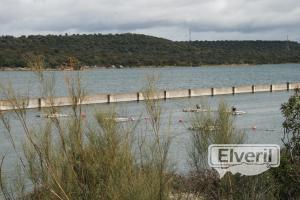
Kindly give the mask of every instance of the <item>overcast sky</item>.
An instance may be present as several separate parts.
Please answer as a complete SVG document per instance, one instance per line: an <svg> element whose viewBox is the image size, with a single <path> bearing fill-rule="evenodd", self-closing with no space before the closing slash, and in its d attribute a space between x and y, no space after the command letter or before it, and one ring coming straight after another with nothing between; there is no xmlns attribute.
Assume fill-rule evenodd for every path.
<svg viewBox="0 0 300 200"><path fill-rule="evenodd" d="M0 35L21 35L38 34L91 33L120 33L129 32L140 33L162 37L174 40L189 40L189 29L191 29L192 40L254 40L258 39L265 40L285 40L288 34L290 39L300 41L300 0L0 0Z"/></svg>

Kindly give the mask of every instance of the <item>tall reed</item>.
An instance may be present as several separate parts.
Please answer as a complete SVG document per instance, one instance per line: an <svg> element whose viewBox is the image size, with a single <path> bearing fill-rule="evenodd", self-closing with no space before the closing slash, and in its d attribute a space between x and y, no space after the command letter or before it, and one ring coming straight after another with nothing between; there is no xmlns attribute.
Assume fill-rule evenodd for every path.
<svg viewBox="0 0 300 200"><path fill-rule="evenodd" d="M131 126L125 126L116 122L117 113L113 110L107 111L101 111L94 113L93 124L85 120L80 102L84 101L86 93L82 89L81 79L78 74L75 78L67 79L67 86L72 103L71 110L71 117L67 119L60 119L55 117L47 119L37 126L31 126L27 117L26 105L28 101L24 100L20 101L18 97L13 91L5 90L10 103L14 107L13 111L22 127L25 136L24 148L20 156L21 167L17 169L20 179L18 183L21 187L13 187L1 172L0 184L2 193L5 199L109 199L113 200L122 199L157 199L161 200L169 198L169 190L170 178L167 174L168 166L168 151L171 138L163 136L160 129L161 111L159 100L151 98L157 94L154 83L150 79L143 92L147 114L151 125L149 130L143 130L150 133L152 139L148 140L143 136L137 141L137 122ZM36 72L45 100L50 106L41 110L48 115L60 113L60 109L55 107L54 92L54 77L47 78L43 71L41 66L36 66L37 61L30 61L29 64L35 63ZM1 118L7 133L12 139L14 134L6 114L1 114ZM5 155L1 161L1 167L5 161Z"/></svg>

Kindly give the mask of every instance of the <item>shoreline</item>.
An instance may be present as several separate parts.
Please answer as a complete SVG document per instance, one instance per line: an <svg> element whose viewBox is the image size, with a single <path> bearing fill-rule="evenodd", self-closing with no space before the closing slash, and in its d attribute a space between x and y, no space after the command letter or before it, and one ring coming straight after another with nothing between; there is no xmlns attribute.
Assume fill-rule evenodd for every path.
<svg viewBox="0 0 300 200"><path fill-rule="evenodd" d="M267 65L280 65L280 64L284 65L291 64L295 65L300 64L300 63L266 63L262 64L228 64L210 65L190 66L180 66L176 65L156 66L135 66L109 67L87 67L83 69L76 71L89 71L101 69L137 69L142 68L140 69L153 68L170 68L183 67L181 68L188 67L196 67L194 68L203 67L249 67ZM0 67L0 72L16 72L20 71L25 72L31 72L35 70L31 70L33 69L22 67ZM69 72L73 72L77 70L70 70L46 68L41 71L56 71Z"/></svg>

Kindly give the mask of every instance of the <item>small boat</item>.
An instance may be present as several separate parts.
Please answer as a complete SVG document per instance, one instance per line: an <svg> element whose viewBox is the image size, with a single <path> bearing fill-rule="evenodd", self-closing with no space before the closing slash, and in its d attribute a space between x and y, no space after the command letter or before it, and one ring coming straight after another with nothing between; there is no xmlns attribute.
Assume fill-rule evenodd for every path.
<svg viewBox="0 0 300 200"><path fill-rule="evenodd" d="M127 122L134 121L136 120L132 117L117 117L113 118L105 118L105 120L112 120L118 123L123 122Z"/></svg>
<svg viewBox="0 0 300 200"><path fill-rule="evenodd" d="M205 130L205 129L204 127L189 127L188 130L193 131L201 130ZM216 126L209 126L207 127L206 128L206 130L211 131L212 131L216 130Z"/></svg>
<svg viewBox="0 0 300 200"><path fill-rule="evenodd" d="M70 117L70 115L64 114L55 113L51 114L40 114L36 115L36 117L45 118L57 118L66 117Z"/></svg>
<svg viewBox="0 0 300 200"><path fill-rule="evenodd" d="M235 111L229 111L234 115L242 115L247 113L244 111L237 110Z"/></svg>
<svg viewBox="0 0 300 200"><path fill-rule="evenodd" d="M269 132L273 132L277 130L273 129L265 129L265 131Z"/></svg>
<svg viewBox="0 0 300 200"><path fill-rule="evenodd" d="M181 110L184 112L208 112L208 110L206 109L199 108L201 109L193 108L188 108Z"/></svg>
<svg viewBox="0 0 300 200"><path fill-rule="evenodd" d="M247 113L245 111L237 110L238 109L234 106L232 106L231 109L231 111L227 111L233 115L242 115Z"/></svg>
<svg viewBox="0 0 300 200"><path fill-rule="evenodd" d="M113 119L117 122L125 122L134 121L136 120L132 117L117 117Z"/></svg>

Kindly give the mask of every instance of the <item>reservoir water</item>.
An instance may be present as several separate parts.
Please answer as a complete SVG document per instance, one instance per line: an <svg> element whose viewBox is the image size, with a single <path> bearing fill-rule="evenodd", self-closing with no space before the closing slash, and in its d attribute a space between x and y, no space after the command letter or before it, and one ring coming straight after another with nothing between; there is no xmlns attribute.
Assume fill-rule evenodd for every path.
<svg viewBox="0 0 300 200"><path fill-rule="evenodd" d="M84 88L88 94L103 93L131 92L141 90L145 83L145 77L153 74L159 76L158 85L159 89L198 88L231 86L261 84L276 84L290 82L300 82L300 64L281 64L279 65L237 66L182 67L150 68L114 69L98 69L79 72ZM235 117L235 122L238 128L246 132L246 143L264 143L277 144L281 145L281 139L283 132L281 124L283 120L280 110L281 104L287 101L294 91L284 92L246 94L229 95L210 97L203 97L172 99L161 102L163 110L163 124L167 124L168 119L171 115L171 125L170 133L174 136L171 147L170 156L176 167L180 171L184 171L187 167L187 151L189 140L189 131L186 129L189 127L190 117L188 113L182 113L183 108L195 106L195 104L205 102L210 105L212 109L216 109L218 102L223 99L229 106L235 105L239 110L247 111L247 114ZM0 83L6 85L11 83L15 90L23 94L29 93L30 96L39 96L39 86L33 73L31 72L14 71L12 72L0 72ZM109 105L116 108L120 115L124 115L138 117L141 115L145 116L145 111L143 103L130 102ZM55 79L55 91L58 97L67 95L67 91L65 81L68 77L72 77L76 76L77 72L46 72L47 76L53 76ZM14 159L11 146L3 129L2 125L0 125L0 155L6 154L12 156L7 156L5 168L10 169ZM21 126L12 119L14 135L20 151L24 135L20 130ZM38 125L42 123L44 119L34 117L40 111L36 110L28 110L28 120L34 125ZM104 104L102 105L96 105L84 106L84 111L88 114L88 119L93 116L95 111L109 106ZM147 123L145 120L140 123Z"/></svg>
<svg viewBox="0 0 300 200"><path fill-rule="evenodd" d="M153 74L159 77L158 86L161 89L168 89L212 87L245 85L260 84L271 84L291 82L296 82L300 80L300 64L280 64L276 65L239 66L219 66L197 67L176 67L154 68L135 68L113 69L100 69L81 71L80 76L82 80L84 88L88 94L103 93L135 92L141 89L144 85L145 77ZM0 72L0 83L4 84L11 83L18 91L31 96L39 96L39 86L33 73L31 72L14 71L8 72ZM55 79L55 91L58 96L65 96L67 92L66 83L66 78L75 76L78 72L64 71L55 71L53 72L45 72L48 76L52 75Z"/></svg>

